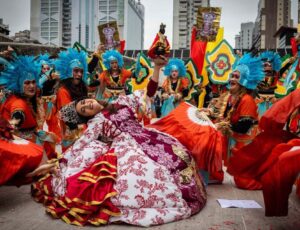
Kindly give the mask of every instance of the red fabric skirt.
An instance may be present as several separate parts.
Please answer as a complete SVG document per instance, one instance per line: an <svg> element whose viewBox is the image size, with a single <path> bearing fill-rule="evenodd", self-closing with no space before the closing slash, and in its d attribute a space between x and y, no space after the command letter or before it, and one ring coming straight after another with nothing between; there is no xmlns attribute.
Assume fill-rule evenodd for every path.
<svg viewBox="0 0 300 230"><path fill-rule="evenodd" d="M110 197L115 196L117 193L114 186L117 175L117 158L112 152L99 157L90 167L68 178L66 182L67 182L66 192L64 196L60 197L54 195L51 185L52 176L48 175L32 186L32 195L38 202L42 202L46 207L46 211L55 218L59 218L65 221L66 223L81 226L88 224L97 225L108 223L110 216L117 216L121 214L119 209L110 202Z"/></svg>
<svg viewBox="0 0 300 230"><path fill-rule="evenodd" d="M38 167L42 159L43 151L42 147L31 142L23 140L19 141L20 140L11 141L0 139L0 185L6 184L6 183L19 185L23 184L30 183L30 178L25 178L25 175Z"/></svg>
<svg viewBox="0 0 300 230"><path fill-rule="evenodd" d="M290 149L294 146L300 147L300 139L295 139L285 144L281 144L277 146L273 149L272 153L268 160L270 167L268 171L261 177L261 181L263 185L263 192L266 210L265 211L266 216L286 216L288 213L288 202L290 193L300 171L300 149Z"/></svg>

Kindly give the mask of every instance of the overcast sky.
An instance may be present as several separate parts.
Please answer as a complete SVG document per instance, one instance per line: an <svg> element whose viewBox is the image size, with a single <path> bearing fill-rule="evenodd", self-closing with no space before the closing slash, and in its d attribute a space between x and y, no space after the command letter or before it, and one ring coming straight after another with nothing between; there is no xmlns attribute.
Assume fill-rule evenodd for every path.
<svg viewBox="0 0 300 230"><path fill-rule="evenodd" d="M211 0L211 6L217 7L222 7L221 24L225 29L225 37L234 48L234 37L240 30L240 26L241 22L254 21L256 17L258 0ZM173 0L141 0L141 2L145 7L145 35L144 48L148 49L152 42L161 22L163 22L167 25L166 30L166 34L168 37L170 42L172 43L172 28ZM0 18L3 18L4 24L8 24L11 32L10 35L14 35L14 33L21 30L30 29L30 0L0 0Z"/></svg>

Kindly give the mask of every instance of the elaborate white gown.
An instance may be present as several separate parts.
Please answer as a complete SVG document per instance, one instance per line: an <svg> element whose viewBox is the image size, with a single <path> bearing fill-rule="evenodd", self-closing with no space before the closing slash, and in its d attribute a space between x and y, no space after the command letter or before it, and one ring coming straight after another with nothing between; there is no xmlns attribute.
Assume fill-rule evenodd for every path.
<svg viewBox="0 0 300 230"><path fill-rule="evenodd" d="M34 185L33 195L37 200L46 204L48 212L54 216L73 224L82 225L89 223L95 224L119 221L135 225L146 226L162 224L186 218L200 211L206 203L206 193L202 182L197 173L193 159L187 149L174 138L168 135L149 128L144 128L136 119L137 113L148 109L145 96L143 91L139 91L129 96L120 96L115 103L118 109L116 113L112 114L104 111L89 121L87 129L81 138L77 140L71 148L66 151L59 164L60 169L58 175L52 175ZM74 189L73 184L84 178L86 183L98 183L102 181L96 179L98 175L83 171L100 164L98 159L108 154L116 157L116 174L105 175L114 181L113 188L108 193L110 211L104 210L109 216L97 222L92 214L88 217L77 209L92 210L86 207L77 207L76 215L72 215L74 208L68 200L76 201L77 193L74 199L74 192L68 191ZM109 143L99 142L99 136L112 141ZM40 198L45 193L45 186L49 190L46 199ZM119 209L119 213L113 212L114 208ZM95 214L101 212L101 208L93 213Z"/></svg>

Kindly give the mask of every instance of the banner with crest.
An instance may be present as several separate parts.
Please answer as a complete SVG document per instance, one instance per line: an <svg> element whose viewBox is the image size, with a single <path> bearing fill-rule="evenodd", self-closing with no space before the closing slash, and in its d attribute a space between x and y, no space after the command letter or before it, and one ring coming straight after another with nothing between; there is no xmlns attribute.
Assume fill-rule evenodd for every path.
<svg viewBox="0 0 300 230"><path fill-rule="evenodd" d="M115 49L119 49L120 44L120 40L118 28L117 23L116 21L112 21L104 24L98 25L98 30L100 41L100 43L104 45L106 50Z"/></svg>
<svg viewBox="0 0 300 230"><path fill-rule="evenodd" d="M196 40L199 40L209 42L215 41L220 25L221 12L221 8L217 7L199 7L198 10L197 17L197 21L196 25L197 29Z"/></svg>

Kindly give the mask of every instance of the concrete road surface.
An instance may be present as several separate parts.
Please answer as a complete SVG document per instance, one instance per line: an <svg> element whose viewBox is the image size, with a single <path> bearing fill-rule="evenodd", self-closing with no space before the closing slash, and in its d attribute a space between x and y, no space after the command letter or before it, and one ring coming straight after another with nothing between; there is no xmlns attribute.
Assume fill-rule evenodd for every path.
<svg viewBox="0 0 300 230"><path fill-rule="evenodd" d="M221 208L216 199L220 198L229 199L249 199L257 201L263 207L264 207L262 191L247 191L238 189L234 187L231 177L226 175L225 181L223 185L209 185L207 190L208 192L208 201L206 207L199 213L189 219L160 226L152 227L150 229L186 230L190 229L205 230L225 230L234 229L238 230L242 229L251 230L274 230L279 229L296 230L300 230L300 199L296 198L295 191L291 194L289 201L289 215L286 217L264 217L264 208L256 209ZM30 185L19 187L5 186L0 187L0 230L14 230L18 229L25 230L58 230L81 229L81 227L73 226L67 224L61 220L53 218L46 214L43 205L35 202L30 195ZM145 229L145 228L136 227L125 225L110 225L102 227L102 229L114 230ZM89 226L85 226L84 229L95 229L98 227Z"/></svg>

